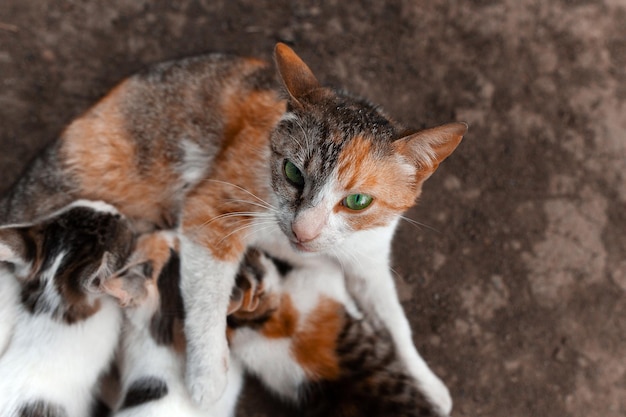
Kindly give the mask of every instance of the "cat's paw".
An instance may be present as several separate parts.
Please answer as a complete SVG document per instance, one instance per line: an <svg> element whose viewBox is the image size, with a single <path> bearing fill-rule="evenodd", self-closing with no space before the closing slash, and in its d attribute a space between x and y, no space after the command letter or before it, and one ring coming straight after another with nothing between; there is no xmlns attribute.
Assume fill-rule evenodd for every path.
<svg viewBox="0 0 626 417"><path fill-rule="evenodd" d="M422 385L422 391L438 416L443 417L448 417L450 414L452 409L453 403L449 390L441 380L433 374L427 384Z"/></svg>
<svg viewBox="0 0 626 417"><path fill-rule="evenodd" d="M192 400L203 410L208 410L218 401L225 391L227 383L228 358L224 356L223 360L218 360L213 362L200 360L197 358L191 358L187 362L187 367L185 377L185 382Z"/></svg>

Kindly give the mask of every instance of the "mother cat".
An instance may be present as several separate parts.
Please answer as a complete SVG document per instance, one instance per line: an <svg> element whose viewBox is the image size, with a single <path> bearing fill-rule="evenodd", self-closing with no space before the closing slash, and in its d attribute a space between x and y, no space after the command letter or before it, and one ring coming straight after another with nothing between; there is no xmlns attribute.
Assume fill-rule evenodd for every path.
<svg viewBox="0 0 626 417"><path fill-rule="evenodd" d="M457 146L468 127L462 123L453 123L418 132L403 128L366 101L320 85L308 66L285 44L276 45L275 58L282 86L276 82L272 67L260 60L215 54L159 64L122 82L97 104L68 126L59 139L47 148L0 203L1 221L13 223L39 217L78 198L106 200L141 226L167 228L181 225L187 238L182 241L183 291L186 312L187 362L186 380L194 399L206 406L220 396L225 384L226 353L225 318L231 288L241 258L249 244L267 248L280 258L330 256L343 264L349 289L361 307L378 315L391 331L399 353L430 401L445 415L452 409L448 390L427 366L413 345L410 327L399 302L389 268L390 242L401 214L415 203L424 182Z"/></svg>

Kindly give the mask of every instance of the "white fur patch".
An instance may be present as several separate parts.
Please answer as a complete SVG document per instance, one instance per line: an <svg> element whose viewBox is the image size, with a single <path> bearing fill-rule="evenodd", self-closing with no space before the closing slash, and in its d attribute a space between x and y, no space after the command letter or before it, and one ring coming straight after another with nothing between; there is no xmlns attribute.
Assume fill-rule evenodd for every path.
<svg viewBox="0 0 626 417"><path fill-rule="evenodd" d="M215 402L223 393L227 384L228 348L226 337L226 324L225 317L236 272L238 268L237 263L219 261L213 258L209 251L181 235L181 288L186 310L185 333L187 340L187 368L185 373L186 383L195 402L205 409Z"/></svg>
<svg viewBox="0 0 626 417"><path fill-rule="evenodd" d="M46 314L32 315L19 304L15 320L15 324L10 343L0 358L0 408L5 415L14 415L22 404L30 401L39 400L49 401L65 408L68 417L83 417L88 415L94 387L100 374L112 358L117 343L121 316L120 310L112 300L103 300L101 309L85 321L70 325L52 319Z"/></svg>
<svg viewBox="0 0 626 417"><path fill-rule="evenodd" d="M12 336L16 322L19 306L19 286L14 276L13 277L6 266L0 264L0 351L0 358L7 346Z"/></svg>
<svg viewBox="0 0 626 417"><path fill-rule="evenodd" d="M184 153L183 162L181 169L182 177L186 184L195 184L203 178L209 165L207 162L208 158L207 152L195 143L186 139L182 141L182 148Z"/></svg>

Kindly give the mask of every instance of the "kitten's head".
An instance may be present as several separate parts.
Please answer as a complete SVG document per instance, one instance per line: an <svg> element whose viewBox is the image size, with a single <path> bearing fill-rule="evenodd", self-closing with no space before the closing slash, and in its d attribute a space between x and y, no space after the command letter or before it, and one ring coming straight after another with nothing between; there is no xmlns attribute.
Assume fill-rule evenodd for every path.
<svg viewBox="0 0 626 417"><path fill-rule="evenodd" d="M392 225L400 214L412 206L421 193L422 184L453 151L460 142L468 126L463 123L453 123L418 132L408 131L389 119L377 108L364 100L321 86L306 64L286 45L278 44L274 53L279 73L289 96L287 111L271 135L271 158L272 186L279 204L279 225L296 248L305 251L321 251L329 249L347 237L359 231Z"/></svg>
<svg viewBox="0 0 626 417"><path fill-rule="evenodd" d="M133 246L134 236L129 222L107 203L80 200L47 217L32 224L0 227L0 261L9 264L22 287L21 296L23 304L34 314L44 313L71 323L87 318L98 310L99 305L97 288L102 281L125 264Z"/></svg>
<svg viewBox="0 0 626 417"><path fill-rule="evenodd" d="M174 344L175 348L184 344L184 339L182 327L184 318L184 309L180 287L180 273L179 240L175 232L169 231L159 231L140 236L127 265L111 277L101 283L100 290L116 298L125 309L126 316L138 329L150 328L152 335L157 342L163 344Z"/></svg>

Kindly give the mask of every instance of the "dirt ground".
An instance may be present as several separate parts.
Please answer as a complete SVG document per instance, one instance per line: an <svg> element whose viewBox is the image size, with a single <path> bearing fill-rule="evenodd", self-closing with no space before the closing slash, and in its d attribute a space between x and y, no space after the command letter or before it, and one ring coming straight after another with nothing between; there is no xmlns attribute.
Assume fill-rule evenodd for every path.
<svg viewBox="0 0 626 417"><path fill-rule="evenodd" d="M152 62L210 51L228 51L269 58L275 41L290 42L324 83L345 87L374 101L408 125L423 127L454 120L466 120L471 127L462 145L427 183L419 206L407 214L423 226L404 223L396 235L394 264L400 295L414 328L414 340L424 357L451 388L455 404L453 416L531 416L614 417L626 415L626 13L626 0L477 0L461 2L438 0L375 1L197 0L165 1L127 0L1 0L0 13L0 194L14 181L27 162L71 120L124 77ZM290 414L253 384L244 395L239 416L285 416Z"/></svg>

